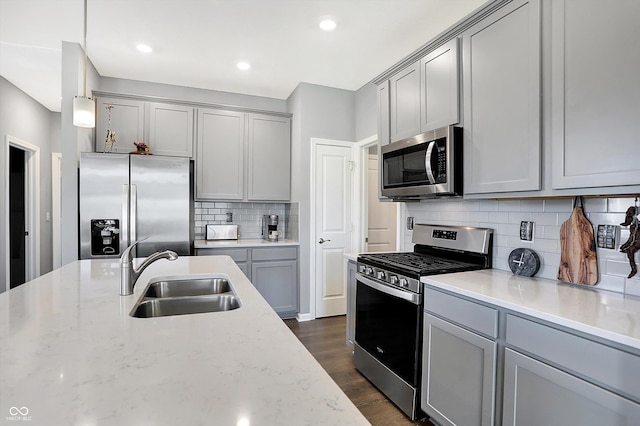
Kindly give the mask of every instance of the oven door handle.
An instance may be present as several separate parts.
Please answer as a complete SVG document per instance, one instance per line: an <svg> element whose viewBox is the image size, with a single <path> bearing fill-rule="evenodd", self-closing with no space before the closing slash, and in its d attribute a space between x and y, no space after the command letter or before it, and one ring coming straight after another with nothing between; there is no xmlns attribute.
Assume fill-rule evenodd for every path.
<svg viewBox="0 0 640 426"><path fill-rule="evenodd" d="M360 274L356 274L356 280L372 288L382 292L388 295L402 299L407 301L413 304L418 305L422 302L422 295L411 292L398 289L385 285L381 284L366 277Z"/></svg>

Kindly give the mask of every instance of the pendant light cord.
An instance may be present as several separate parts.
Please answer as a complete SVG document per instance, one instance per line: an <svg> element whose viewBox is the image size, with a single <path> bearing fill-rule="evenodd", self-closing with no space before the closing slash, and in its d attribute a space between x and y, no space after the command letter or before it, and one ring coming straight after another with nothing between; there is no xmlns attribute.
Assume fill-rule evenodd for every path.
<svg viewBox="0 0 640 426"><path fill-rule="evenodd" d="M87 47L87 0L84 0L84 48L83 46L84 54L84 97L87 98L87 66L88 62Z"/></svg>

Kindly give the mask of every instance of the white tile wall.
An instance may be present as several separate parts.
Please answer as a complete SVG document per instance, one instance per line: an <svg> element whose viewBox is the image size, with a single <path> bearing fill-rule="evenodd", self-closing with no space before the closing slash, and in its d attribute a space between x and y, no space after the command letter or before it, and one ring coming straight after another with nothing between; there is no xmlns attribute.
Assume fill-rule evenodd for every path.
<svg viewBox="0 0 640 426"><path fill-rule="evenodd" d="M233 217L231 224L238 224L239 239L257 239L262 238L262 216L268 214L275 214L279 215L278 232L279 230L282 239L287 238L285 226L285 203L262 203L208 202L194 202L194 230L196 238L205 238L205 229L207 224L227 224L227 213L232 213Z"/></svg>
<svg viewBox="0 0 640 426"><path fill-rule="evenodd" d="M477 201L449 200L438 200L406 204L407 216L413 216L416 223L424 223L486 227L494 229L494 245L493 268L510 271L506 260L513 249L520 247L530 248L537 252L541 259L542 264L537 276L556 280L560 259L560 249L559 234L562 223L570 217L573 207L573 199L552 199L520 200L481 200ZM598 288L640 296L640 274L630 279L626 278L631 270L625 253L619 252L619 246L629 238L628 227L622 227L616 250L597 248L599 276ZM600 224L620 224L628 207L634 204L634 198L585 198L584 210L595 229ZM521 220L529 220L535 222L535 230L533 243L519 240L519 226ZM411 231L405 230L405 250L412 250ZM636 252L636 262L640 267L640 255Z"/></svg>

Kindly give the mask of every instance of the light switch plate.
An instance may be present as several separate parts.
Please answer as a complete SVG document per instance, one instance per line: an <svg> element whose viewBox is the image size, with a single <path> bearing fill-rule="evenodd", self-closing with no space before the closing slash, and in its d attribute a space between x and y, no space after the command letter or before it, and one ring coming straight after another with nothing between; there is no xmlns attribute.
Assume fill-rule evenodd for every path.
<svg viewBox="0 0 640 426"><path fill-rule="evenodd" d="M533 242L534 230L534 222L528 221L521 221L520 228L520 240L523 241L529 242Z"/></svg>

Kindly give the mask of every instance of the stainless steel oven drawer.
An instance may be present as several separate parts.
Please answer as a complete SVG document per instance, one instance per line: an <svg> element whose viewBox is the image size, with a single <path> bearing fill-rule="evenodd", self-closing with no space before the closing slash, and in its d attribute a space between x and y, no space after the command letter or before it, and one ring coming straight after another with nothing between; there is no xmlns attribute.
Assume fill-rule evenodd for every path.
<svg viewBox="0 0 640 426"><path fill-rule="evenodd" d="M442 292L429 286L425 286L424 301L425 311L435 314L470 330L493 339L497 338L498 332L498 310L493 308Z"/></svg>

